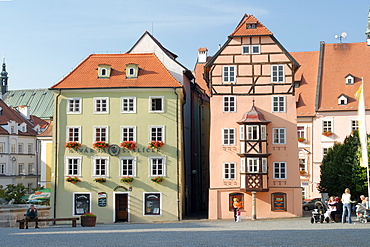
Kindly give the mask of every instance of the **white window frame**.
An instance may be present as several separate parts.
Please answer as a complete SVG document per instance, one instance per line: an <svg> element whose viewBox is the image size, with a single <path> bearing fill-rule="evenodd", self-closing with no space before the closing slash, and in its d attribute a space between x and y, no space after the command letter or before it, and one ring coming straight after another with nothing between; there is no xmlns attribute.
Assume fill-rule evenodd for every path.
<svg viewBox="0 0 370 247"><path fill-rule="evenodd" d="M92 207L92 193L90 192L73 192L72 205L73 206L72 211L72 215L75 216L81 216L81 214L75 214L75 206L76 208L75 201L75 195L78 194L82 194L80 195L87 194L89 195L89 210L87 211L92 212L93 212Z"/></svg>
<svg viewBox="0 0 370 247"><path fill-rule="evenodd" d="M152 136L152 129L155 128L161 128L162 130L162 139L161 141L165 143L165 126L149 126L149 142L154 141L158 141L156 137L155 140Z"/></svg>
<svg viewBox="0 0 370 247"><path fill-rule="evenodd" d="M322 120L322 132L328 131L333 132L333 120ZM330 121L330 126L326 125L325 127L325 122L329 123Z"/></svg>
<svg viewBox="0 0 370 247"><path fill-rule="evenodd" d="M144 192L143 195L143 216L146 217L153 217L162 216L162 209L163 205L162 200L163 195L162 192ZM146 200L146 195L149 194L159 194L159 213L157 214L145 214L146 211L145 210L146 204L145 206Z"/></svg>
<svg viewBox="0 0 370 247"><path fill-rule="evenodd" d="M19 143L18 141L18 153L23 154L24 152L24 144L23 143Z"/></svg>
<svg viewBox="0 0 370 247"><path fill-rule="evenodd" d="M34 163L28 163L28 175L32 174L35 175L36 175L35 170L35 168Z"/></svg>
<svg viewBox="0 0 370 247"><path fill-rule="evenodd" d="M350 76L348 76L344 79L346 79L346 85L353 85L354 83L354 77L349 75Z"/></svg>
<svg viewBox="0 0 370 247"><path fill-rule="evenodd" d="M272 96L272 112L286 112L286 96ZM275 106L275 101L277 104L277 106ZM281 106L281 103L283 103L283 106Z"/></svg>
<svg viewBox="0 0 370 247"><path fill-rule="evenodd" d="M246 171L246 158L242 157L244 158L240 158L240 171L241 173L245 173Z"/></svg>
<svg viewBox="0 0 370 247"><path fill-rule="evenodd" d="M164 113L164 96L149 96L149 112L152 113ZM154 99L161 99L161 108L163 109L159 110L153 110L152 107L152 100Z"/></svg>
<svg viewBox="0 0 370 247"><path fill-rule="evenodd" d="M247 158L246 160L247 172L250 173L259 173L259 168L260 162L259 158ZM252 161L252 165L251 163Z"/></svg>
<svg viewBox="0 0 370 247"><path fill-rule="evenodd" d="M287 179L287 163L285 162L273 162L273 170L274 168L273 175L274 173L273 177L274 179L285 180ZM276 170L276 166L278 163L278 173ZM284 172L281 170L284 169ZM284 167L282 166L283 164L284 166Z"/></svg>
<svg viewBox="0 0 370 247"><path fill-rule="evenodd" d="M261 54L260 46L259 44L255 44L253 45L243 45L242 48L242 53L243 55L248 54ZM258 47L258 52L254 52L254 48L257 47ZM248 52L244 52L244 48L248 48Z"/></svg>
<svg viewBox="0 0 370 247"><path fill-rule="evenodd" d="M275 65L271 65L271 82L274 83L284 83L285 81L285 66L282 64L273 64ZM274 74L274 68L277 68L277 74L275 77ZM280 72L282 72L282 75L280 75ZM282 77L282 80L279 78ZM279 69L282 68L282 70Z"/></svg>
<svg viewBox="0 0 370 247"><path fill-rule="evenodd" d="M32 154L33 152L33 143L28 143L27 150L28 148L27 152L28 150L28 154Z"/></svg>
<svg viewBox="0 0 370 247"><path fill-rule="evenodd" d="M109 156L93 156L91 160L92 162L92 176L95 178L100 177L104 178L108 178L109 176L109 165L110 161ZM105 168L106 174L104 175L98 174L96 167L96 161L98 160L106 160ZM98 173L101 173L101 168L100 166L100 172Z"/></svg>
<svg viewBox="0 0 370 247"><path fill-rule="evenodd" d="M138 176L136 174L136 157L130 156L132 157L120 157L120 174L121 178L122 176L129 177L134 177ZM132 160L132 175L123 174L123 160Z"/></svg>
<svg viewBox="0 0 370 247"><path fill-rule="evenodd" d="M236 70L236 66L232 65L233 66L223 66L222 69L222 82L225 83L235 83L236 81L236 77L237 73ZM232 72L230 72L230 70L232 67L234 71ZM232 73L233 73L233 76L229 74ZM228 73L227 74L227 75L224 74Z"/></svg>
<svg viewBox="0 0 370 247"><path fill-rule="evenodd" d="M81 98L75 97L77 98L67 98L67 104L66 108L67 108L66 110L67 114L82 114L82 98ZM74 109L76 108L76 102L74 102L78 100L79 102L79 108L78 110ZM72 111L71 108L71 103L72 105Z"/></svg>
<svg viewBox="0 0 370 247"><path fill-rule="evenodd" d="M259 140L259 126L257 125L247 125L247 129L246 140L251 141L255 140ZM254 137L254 132L257 135L255 136Z"/></svg>
<svg viewBox="0 0 370 247"><path fill-rule="evenodd" d="M70 176L74 176L79 177L81 176L82 164L82 157L80 156L65 156L65 164L64 162L65 170L65 175L66 177ZM69 174L69 169L68 164L69 166L68 160L70 160L71 159L76 159L78 160L77 167L77 174Z"/></svg>
<svg viewBox="0 0 370 247"><path fill-rule="evenodd" d="M236 112L236 97L234 96L223 96L223 112L228 113L232 112Z"/></svg>
<svg viewBox="0 0 370 247"><path fill-rule="evenodd" d="M266 158L262 158L261 163L262 161L262 173L268 173L268 159Z"/></svg>
<svg viewBox="0 0 370 247"><path fill-rule="evenodd" d="M245 134L244 129L245 131L245 125L240 125L239 130L240 128L240 137L239 137L241 141L244 141L245 139Z"/></svg>
<svg viewBox="0 0 370 247"><path fill-rule="evenodd" d="M81 126L67 126L66 129L66 142L70 142L75 141L81 143ZM69 137L69 129L78 129L78 140L71 140Z"/></svg>
<svg viewBox="0 0 370 247"><path fill-rule="evenodd" d="M235 145L236 143L236 139L235 141L236 135L236 129L234 128L223 128L222 131L222 145ZM232 132L234 133L231 133Z"/></svg>
<svg viewBox="0 0 370 247"><path fill-rule="evenodd" d="M109 114L109 97L94 97L94 114ZM106 111L100 110L99 112L97 108L98 104L98 100L106 100ZM100 104L102 104L101 101ZM102 106L99 107L102 108Z"/></svg>
<svg viewBox="0 0 370 247"><path fill-rule="evenodd" d="M307 165L307 158L299 158L299 167L300 171L305 171L306 173L308 171L307 168L308 170ZM304 166L303 170L301 168L301 160L303 160L304 164Z"/></svg>
<svg viewBox="0 0 370 247"><path fill-rule="evenodd" d="M236 180L236 163L234 162L224 162L222 167L223 169L223 179L226 180Z"/></svg>
<svg viewBox="0 0 370 247"><path fill-rule="evenodd" d="M346 98L343 94L342 96L338 98L338 105L347 105L348 101L347 96ZM342 102L343 100L343 104Z"/></svg>
<svg viewBox="0 0 370 247"><path fill-rule="evenodd" d="M272 143L275 144L286 144L286 128L272 128L272 132L273 134L272 139Z"/></svg>
<svg viewBox="0 0 370 247"><path fill-rule="evenodd" d="M136 113L136 97L121 97L121 113ZM128 105L128 110L125 110L124 107L124 102L125 100L129 101L127 103ZM130 102L131 104L130 100L132 100L133 109L131 110L129 109L130 107Z"/></svg>
<svg viewBox="0 0 370 247"><path fill-rule="evenodd" d="M297 134L297 138L305 138L306 140L306 127L304 126L297 126ZM299 128L304 128L302 129L298 129Z"/></svg>
<svg viewBox="0 0 370 247"><path fill-rule="evenodd" d="M5 153L5 142L0 142L0 153Z"/></svg>
<svg viewBox="0 0 370 247"><path fill-rule="evenodd" d="M162 177L166 177L166 157L164 156L150 156L148 157L149 165L149 177L158 177L158 176ZM152 165L152 161L155 159L160 159L164 160L162 162L162 173L161 175L157 174L154 174L153 172Z"/></svg>
<svg viewBox="0 0 370 247"><path fill-rule="evenodd" d="M103 140L101 140L102 138L101 139L102 136L100 131L100 140L97 139L97 130L100 129L100 130L105 129L106 131L106 140L103 142L107 142L108 144L109 140L109 127L107 126L94 126L94 130L93 137L94 142L101 141Z"/></svg>
<svg viewBox="0 0 370 247"><path fill-rule="evenodd" d="M24 163L18 163L18 175L26 175L25 167Z"/></svg>
<svg viewBox="0 0 370 247"><path fill-rule="evenodd" d="M6 173L6 163L0 163L0 175L5 175Z"/></svg>
<svg viewBox="0 0 370 247"><path fill-rule="evenodd" d="M122 143L124 141L128 141L130 140L124 140L124 130L127 129L133 129L133 140L130 141L134 141L136 142L136 126L121 126L121 139Z"/></svg>

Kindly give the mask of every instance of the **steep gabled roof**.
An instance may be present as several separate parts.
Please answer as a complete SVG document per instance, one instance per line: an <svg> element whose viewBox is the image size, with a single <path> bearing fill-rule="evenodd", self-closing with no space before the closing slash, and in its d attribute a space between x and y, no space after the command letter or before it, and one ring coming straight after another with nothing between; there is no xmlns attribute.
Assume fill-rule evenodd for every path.
<svg viewBox="0 0 370 247"><path fill-rule="evenodd" d="M312 52L292 52L291 54L297 61L301 66L297 71L295 75L295 82L299 83L299 87L295 89L297 106L296 107L297 117L308 116L315 116L315 104L317 81L318 66L319 56L319 51L314 51Z"/></svg>
<svg viewBox="0 0 370 247"><path fill-rule="evenodd" d="M256 36L273 35L273 33L266 28L263 24L259 22L259 20L252 15L249 15L245 14L240 22L232 34L230 35L231 37L236 36ZM255 24L255 28L251 29L247 29L247 24Z"/></svg>
<svg viewBox="0 0 370 247"><path fill-rule="evenodd" d="M51 87L51 89L71 89L94 88L135 88L156 87L160 88L173 87L183 87L170 73L153 53L137 54L125 54L93 54L89 56L64 78L58 83ZM102 64L107 64L111 66L112 70L109 78L98 78L98 72L97 67ZM126 64L137 64L139 67L139 73L137 78L126 78Z"/></svg>

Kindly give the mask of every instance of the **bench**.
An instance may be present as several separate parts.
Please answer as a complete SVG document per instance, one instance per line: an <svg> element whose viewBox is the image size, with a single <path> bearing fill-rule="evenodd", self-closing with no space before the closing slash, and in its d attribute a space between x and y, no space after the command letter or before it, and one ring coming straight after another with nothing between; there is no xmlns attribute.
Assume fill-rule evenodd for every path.
<svg viewBox="0 0 370 247"><path fill-rule="evenodd" d="M76 227L76 221L79 220L79 217L73 217L69 218L40 218L39 217L38 222L48 222L53 221L51 222L62 221L72 221L72 227ZM24 229L25 225L25 219L20 219L22 220L18 220L15 222L19 223L19 229ZM35 222L35 219L30 219L29 223L30 222Z"/></svg>

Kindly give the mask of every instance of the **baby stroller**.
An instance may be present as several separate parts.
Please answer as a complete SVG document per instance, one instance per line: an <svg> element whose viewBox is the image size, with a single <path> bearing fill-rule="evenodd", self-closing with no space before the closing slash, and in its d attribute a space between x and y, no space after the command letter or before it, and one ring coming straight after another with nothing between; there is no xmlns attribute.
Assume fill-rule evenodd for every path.
<svg viewBox="0 0 370 247"><path fill-rule="evenodd" d="M365 206L361 203L360 203L356 205L356 214L358 217L359 222L362 223L366 223L369 215L369 210L367 210Z"/></svg>
<svg viewBox="0 0 370 247"><path fill-rule="evenodd" d="M328 209L326 204L320 201L317 201L315 204L315 209L313 209L312 214L311 221L312 225L314 223L319 223L317 222L323 223L325 220L328 224L329 220L329 217L325 216L326 213Z"/></svg>

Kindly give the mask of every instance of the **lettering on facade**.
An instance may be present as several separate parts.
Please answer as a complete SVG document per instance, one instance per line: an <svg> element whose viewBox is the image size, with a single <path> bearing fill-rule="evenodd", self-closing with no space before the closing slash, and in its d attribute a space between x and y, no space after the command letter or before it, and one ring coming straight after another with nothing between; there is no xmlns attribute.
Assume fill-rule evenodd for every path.
<svg viewBox="0 0 370 247"><path fill-rule="evenodd" d="M238 152L238 149L235 147L223 147L223 151L234 152Z"/></svg>
<svg viewBox="0 0 370 247"><path fill-rule="evenodd" d="M119 147L117 144L112 144L107 148L101 148L95 149L87 147L88 146L83 146L79 149L69 149L70 154L71 153L88 154L101 154L103 153L108 154L112 156L117 156L121 153L132 153L130 152L139 153L156 153L160 152L160 149L153 149L146 147L138 147L132 150L127 150L129 149Z"/></svg>
<svg viewBox="0 0 370 247"><path fill-rule="evenodd" d="M238 186L238 185L237 181L224 181L224 185L227 186Z"/></svg>

